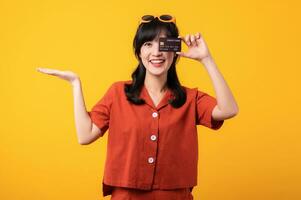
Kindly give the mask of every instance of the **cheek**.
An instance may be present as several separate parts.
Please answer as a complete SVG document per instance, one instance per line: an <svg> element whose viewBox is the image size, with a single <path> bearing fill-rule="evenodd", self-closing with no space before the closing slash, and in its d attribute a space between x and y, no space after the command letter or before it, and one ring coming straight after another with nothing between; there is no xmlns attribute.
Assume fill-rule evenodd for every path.
<svg viewBox="0 0 301 200"><path fill-rule="evenodd" d="M170 53L168 56L168 59L169 63L172 63L174 58L174 53Z"/></svg>
<svg viewBox="0 0 301 200"><path fill-rule="evenodd" d="M141 48L140 53L142 57L143 57L147 56L148 52L149 51L145 48Z"/></svg>
<svg viewBox="0 0 301 200"><path fill-rule="evenodd" d="M148 61L148 59L147 55L148 55L145 49L141 49L140 53L140 57L143 64L146 65L147 65Z"/></svg>

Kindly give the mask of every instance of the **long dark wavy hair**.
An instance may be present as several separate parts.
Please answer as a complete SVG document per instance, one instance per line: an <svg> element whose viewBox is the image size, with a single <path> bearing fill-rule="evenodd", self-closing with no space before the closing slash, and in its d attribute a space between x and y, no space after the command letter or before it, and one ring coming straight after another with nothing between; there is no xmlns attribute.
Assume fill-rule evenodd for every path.
<svg viewBox="0 0 301 200"><path fill-rule="evenodd" d="M139 62L137 67L131 75L132 79L132 84L125 84L124 90L128 101L136 105L140 105L145 103L144 99L139 98L140 93L145 79L146 70L139 55L140 54L141 46L146 42L154 40L158 36L162 30L165 30L167 37L179 37L179 32L175 23L170 23L162 22L156 18L148 23L142 23L138 26L133 42L133 46L135 55ZM167 86L172 92L174 98L168 100L169 104L175 108L181 107L186 101L186 91L181 85L178 78L176 71L176 64L178 61L178 56L179 55L175 54L173 61L168 71L167 78Z"/></svg>

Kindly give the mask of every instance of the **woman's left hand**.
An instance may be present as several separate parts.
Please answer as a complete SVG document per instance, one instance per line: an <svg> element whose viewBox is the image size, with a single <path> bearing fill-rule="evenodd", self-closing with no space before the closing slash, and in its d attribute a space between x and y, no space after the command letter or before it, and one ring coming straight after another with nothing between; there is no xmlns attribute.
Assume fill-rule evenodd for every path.
<svg viewBox="0 0 301 200"><path fill-rule="evenodd" d="M194 59L198 61L202 61L204 58L208 58L212 56L211 55L207 46L203 38L200 33L197 33L194 35L187 34L184 38L183 36L179 36L179 38L181 38L188 47L188 51L186 52L176 52L176 54L180 55L180 56L189 58Z"/></svg>

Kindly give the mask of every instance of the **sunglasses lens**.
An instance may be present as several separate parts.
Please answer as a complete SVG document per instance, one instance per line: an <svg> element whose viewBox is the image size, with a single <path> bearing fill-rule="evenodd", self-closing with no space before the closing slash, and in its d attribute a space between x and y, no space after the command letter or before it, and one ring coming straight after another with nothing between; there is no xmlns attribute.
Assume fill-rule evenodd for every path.
<svg viewBox="0 0 301 200"><path fill-rule="evenodd" d="M142 20L149 21L153 20L154 18L154 16L150 15L144 15L143 17L142 15Z"/></svg>
<svg viewBox="0 0 301 200"><path fill-rule="evenodd" d="M172 19L172 16L168 15L162 15L161 14L160 19L163 20L167 21Z"/></svg>

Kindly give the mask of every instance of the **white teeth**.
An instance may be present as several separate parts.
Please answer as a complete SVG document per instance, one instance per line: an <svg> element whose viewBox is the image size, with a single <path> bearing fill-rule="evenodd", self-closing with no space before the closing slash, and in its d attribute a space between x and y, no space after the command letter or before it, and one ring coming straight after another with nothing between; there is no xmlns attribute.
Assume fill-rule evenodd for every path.
<svg viewBox="0 0 301 200"><path fill-rule="evenodd" d="M163 63L165 61L163 60L152 60L149 62L156 63Z"/></svg>

